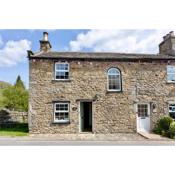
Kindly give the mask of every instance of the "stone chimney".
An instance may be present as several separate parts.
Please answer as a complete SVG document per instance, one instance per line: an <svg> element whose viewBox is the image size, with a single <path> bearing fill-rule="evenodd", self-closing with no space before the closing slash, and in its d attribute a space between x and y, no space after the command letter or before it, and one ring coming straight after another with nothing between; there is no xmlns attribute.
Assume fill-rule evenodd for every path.
<svg viewBox="0 0 175 175"><path fill-rule="evenodd" d="M40 40L40 51L42 51L46 52L50 51L52 46L51 45L48 39L48 33L47 32L43 32L43 40Z"/></svg>
<svg viewBox="0 0 175 175"><path fill-rule="evenodd" d="M175 36L173 31L170 32L166 35L163 37L163 41L159 44L159 52L160 54L171 55L175 56Z"/></svg>

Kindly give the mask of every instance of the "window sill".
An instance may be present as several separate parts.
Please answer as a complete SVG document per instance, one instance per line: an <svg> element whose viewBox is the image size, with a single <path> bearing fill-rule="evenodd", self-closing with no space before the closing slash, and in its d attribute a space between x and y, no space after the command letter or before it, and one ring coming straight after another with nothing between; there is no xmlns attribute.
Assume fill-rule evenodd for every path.
<svg viewBox="0 0 175 175"><path fill-rule="evenodd" d="M53 121L52 124L70 124L70 121Z"/></svg>
<svg viewBox="0 0 175 175"><path fill-rule="evenodd" d="M71 80L69 79L58 80L56 79L52 79L52 82L71 82Z"/></svg>
<svg viewBox="0 0 175 175"><path fill-rule="evenodd" d="M122 93L123 91L122 90L118 91L114 91L116 90L112 91L113 90L110 91L108 91L107 89L106 94L111 93Z"/></svg>
<svg viewBox="0 0 175 175"><path fill-rule="evenodd" d="M165 83L170 84L175 84L175 81L168 81Z"/></svg>

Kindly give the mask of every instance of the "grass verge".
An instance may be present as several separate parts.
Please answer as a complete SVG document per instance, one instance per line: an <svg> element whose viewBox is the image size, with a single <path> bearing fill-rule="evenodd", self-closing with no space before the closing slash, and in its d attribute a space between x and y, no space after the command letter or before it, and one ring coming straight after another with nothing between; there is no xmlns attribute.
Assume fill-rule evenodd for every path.
<svg viewBox="0 0 175 175"><path fill-rule="evenodd" d="M13 137L20 136L27 136L28 134L28 124L24 123L14 123L16 124L5 125L0 127L0 136L9 136Z"/></svg>

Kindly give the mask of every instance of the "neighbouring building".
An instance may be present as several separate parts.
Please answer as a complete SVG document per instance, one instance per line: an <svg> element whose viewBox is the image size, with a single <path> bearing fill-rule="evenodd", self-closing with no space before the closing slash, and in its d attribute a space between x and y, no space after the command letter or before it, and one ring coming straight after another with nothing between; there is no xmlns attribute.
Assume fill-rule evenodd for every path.
<svg viewBox="0 0 175 175"><path fill-rule="evenodd" d="M30 133L46 133L51 134L82 133L86 132L99 133L132 133L140 131L144 132L148 132L152 130L157 120L164 115L169 115L174 118L175 106L175 37L173 31L163 37L163 41L159 45L159 54L112 53L72 52L56 52L51 50L51 45L48 39L48 33L44 32L43 40L40 41L40 51L36 53L28 50L29 64L29 127Z"/></svg>

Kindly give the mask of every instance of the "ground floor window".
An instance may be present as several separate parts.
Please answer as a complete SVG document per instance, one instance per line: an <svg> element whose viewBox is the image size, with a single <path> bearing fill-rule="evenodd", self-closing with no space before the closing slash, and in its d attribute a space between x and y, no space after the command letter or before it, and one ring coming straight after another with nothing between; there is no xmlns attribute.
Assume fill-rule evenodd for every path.
<svg viewBox="0 0 175 175"><path fill-rule="evenodd" d="M67 102L58 102L54 104L54 122L61 123L65 123L69 122L69 103Z"/></svg>
<svg viewBox="0 0 175 175"><path fill-rule="evenodd" d="M171 116L174 120L175 118L175 104L169 104L169 112L170 118Z"/></svg>

